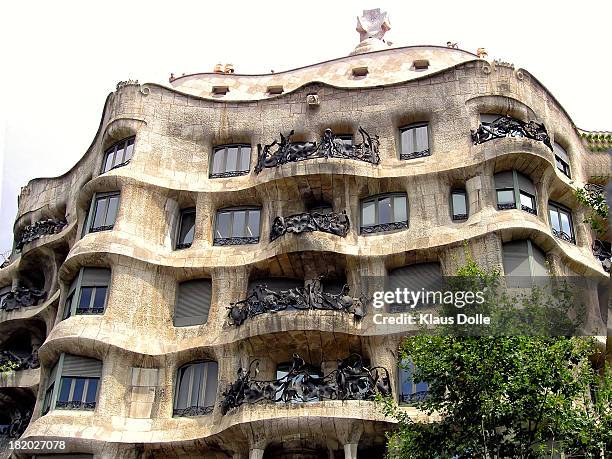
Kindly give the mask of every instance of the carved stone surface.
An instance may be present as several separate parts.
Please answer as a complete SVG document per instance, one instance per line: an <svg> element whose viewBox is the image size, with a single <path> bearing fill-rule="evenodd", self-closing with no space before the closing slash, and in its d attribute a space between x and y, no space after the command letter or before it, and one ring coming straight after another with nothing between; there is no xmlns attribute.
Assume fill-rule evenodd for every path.
<svg viewBox="0 0 612 459"><path fill-rule="evenodd" d="M0 427L0 445L3 439L9 440L12 439L16 439L20 437L26 429L30 421L32 415L32 411L28 410L23 412L17 410L14 415L12 422L6 426Z"/></svg>
<svg viewBox="0 0 612 459"><path fill-rule="evenodd" d="M23 358L16 355L12 352L8 350L0 351L0 366L3 366L10 362L13 363L14 371L40 368L40 364L38 356L38 350L34 351L30 356Z"/></svg>
<svg viewBox="0 0 612 459"><path fill-rule="evenodd" d="M549 135L543 123L538 123L534 121L525 122L508 116L502 116L491 122L482 122L476 131L471 130L471 136L474 144L480 144L495 139L510 137L525 137L534 140L543 142L551 151L553 150Z"/></svg>
<svg viewBox="0 0 612 459"><path fill-rule="evenodd" d="M230 325L240 326L246 319L265 313L273 313L291 308L301 310L313 309L322 310L333 310L342 311L353 314L356 319L362 318L365 314L362 300L348 295L349 291L348 285L344 285L343 290L340 294L333 294L322 291L321 276L305 286L283 291L275 291L268 289L266 285L257 285L246 299L233 303L228 308L228 317Z"/></svg>
<svg viewBox="0 0 612 459"><path fill-rule="evenodd" d="M67 224L66 220L60 219L46 219L35 222L35 223L24 228L19 237L15 245L18 250L22 249L24 245L38 239L43 236L59 233Z"/></svg>
<svg viewBox="0 0 612 459"><path fill-rule="evenodd" d="M255 171L258 175L264 168L276 167L283 164L317 158L341 158L358 160L375 164L379 164L379 143L378 136L369 134L360 126L359 131L363 142L354 145L350 145L334 135L330 129L326 129L320 143L314 142L291 142L291 137L294 133L293 129L286 137L280 134L281 141L274 140L271 144L263 146L258 143L258 158Z"/></svg>
<svg viewBox="0 0 612 459"><path fill-rule="evenodd" d="M595 240L592 247L594 256L601 262L603 268L606 272L610 272L611 268L611 263L612 253L611 246L610 242L603 241L599 240Z"/></svg>
<svg viewBox="0 0 612 459"><path fill-rule="evenodd" d="M341 213L332 213L306 212L285 217L277 216L272 225L270 236L271 242L286 233L297 233L317 231L325 232L337 235L345 238L350 228L350 223L345 210Z"/></svg>
<svg viewBox="0 0 612 459"><path fill-rule="evenodd" d="M221 408L223 416L230 410L245 404L251 404L263 401L288 403L293 402L299 403L312 401L333 400L373 400L377 393L386 396L392 394L388 370L383 367L366 367L361 356L357 354L353 354L342 360L338 361L338 368L325 375L313 370L299 355L294 353L291 367L287 375L281 378L270 381L258 381L254 379L258 373L259 360L252 361L247 370L240 368L235 382L228 386L222 394Z"/></svg>
<svg viewBox="0 0 612 459"><path fill-rule="evenodd" d="M40 304L46 297L46 292L37 289L24 287L18 287L6 295L0 307L0 309L4 309L7 311L15 310L24 307L34 306Z"/></svg>

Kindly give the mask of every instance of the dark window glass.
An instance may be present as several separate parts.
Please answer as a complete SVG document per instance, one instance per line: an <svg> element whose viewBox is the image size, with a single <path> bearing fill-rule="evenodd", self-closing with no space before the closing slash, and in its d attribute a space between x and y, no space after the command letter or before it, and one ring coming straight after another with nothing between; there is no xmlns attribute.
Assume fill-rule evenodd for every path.
<svg viewBox="0 0 612 459"><path fill-rule="evenodd" d="M248 173L250 168L251 145L228 145L215 148L213 154L210 177L215 178L244 175Z"/></svg>
<svg viewBox="0 0 612 459"><path fill-rule="evenodd" d="M74 387L73 391L72 400L83 400L83 396L85 384L86 379L82 378L75 378L74 381Z"/></svg>
<svg viewBox="0 0 612 459"><path fill-rule="evenodd" d="M42 413L43 415L47 413L50 409L51 405L51 401L53 394L54 387L54 383L52 383L48 388L45 393L45 395L43 403Z"/></svg>
<svg viewBox="0 0 612 459"><path fill-rule="evenodd" d="M409 404L423 399L428 390L428 384L421 381L415 383L413 376L415 369L414 364L409 360L403 359L399 368L400 388L400 402L403 403Z"/></svg>
<svg viewBox="0 0 612 459"><path fill-rule="evenodd" d="M179 226L179 232L177 241L176 246L177 249L190 247L193 243L195 231L195 209L186 209L181 212Z"/></svg>
<svg viewBox="0 0 612 459"><path fill-rule="evenodd" d="M88 309L90 306L94 288L90 287L82 287L81 292L79 304L79 309Z"/></svg>
<svg viewBox="0 0 612 459"><path fill-rule="evenodd" d="M74 299L74 291L67 297L64 308L63 319L67 319L71 314L72 303Z"/></svg>
<svg viewBox="0 0 612 459"><path fill-rule="evenodd" d="M408 227L407 202L406 194L398 194L381 195L361 201L361 229L363 233L391 230L392 229L404 228Z"/></svg>
<svg viewBox="0 0 612 459"><path fill-rule="evenodd" d="M97 378L89 378L89 380L85 401L87 403L95 403L96 401L97 392L99 383L99 379Z"/></svg>
<svg viewBox="0 0 612 459"><path fill-rule="evenodd" d="M105 305L107 289L107 287L101 287L101 286L95 288L95 292L93 306L94 309L103 309Z"/></svg>
<svg viewBox="0 0 612 459"><path fill-rule="evenodd" d="M61 382L60 391L58 397L58 401L63 402L70 400L70 393L72 382L72 378L61 378Z"/></svg>
<svg viewBox="0 0 612 459"><path fill-rule="evenodd" d="M93 208L93 217L90 226L89 232L92 232L111 229L114 225L117 213L119 201L119 193L114 193L112 194L104 194L95 198Z"/></svg>
<svg viewBox="0 0 612 459"><path fill-rule="evenodd" d="M259 239L260 221L260 209L227 209L218 211L215 225L215 243L223 244L229 241L233 244L246 243L257 243Z"/></svg>
<svg viewBox="0 0 612 459"><path fill-rule="evenodd" d="M558 204L549 201L549 213L551 228L554 235L566 241L575 243L575 240L571 212L570 210Z"/></svg>
<svg viewBox="0 0 612 459"><path fill-rule="evenodd" d="M569 161L569 157L566 151L562 146L555 142L553 146L553 149L555 156L556 167L563 173L568 177L571 178L570 171Z"/></svg>
<svg viewBox="0 0 612 459"><path fill-rule="evenodd" d="M532 214L537 215L536 197L536 191L534 185L528 177L515 170L496 173L494 177L497 199L497 206L499 210L516 209L520 209Z"/></svg>
<svg viewBox="0 0 612 459"><path fill-rule="evenodd" d="M134 141L135 137L129 137L131 138L124 139L116 143L106 150L103 162L103 165L101 173L104 173L114 168L126 165L131 160L133 153Z"/></svg>
<svg viewBox="0 0 612 459"><path fill-rule="evenodd" d="M411 159L412 157L427 156L429 153L429 140L428 125L423 123L406 127L401 129L401 159Z"/></svg>
<svg viewBox="0 0 612 459"><path fill-rule="evenodd" d="M462 220L467 219L468 215L467 204L467 198L465 190L453 190L451 194L452 216L452 220Z"/></svg>

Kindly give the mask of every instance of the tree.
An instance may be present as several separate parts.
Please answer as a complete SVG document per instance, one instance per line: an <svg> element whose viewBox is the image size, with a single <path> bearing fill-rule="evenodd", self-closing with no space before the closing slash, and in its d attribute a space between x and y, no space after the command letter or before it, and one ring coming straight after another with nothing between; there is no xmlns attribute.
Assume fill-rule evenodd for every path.
<svg viewBox="0 0 612 459"><path fill-rule="evenodd" d="M537 312L526 313L530 335L512 333L521 329L520 318L513 324L509 324L511 333L477 336L462 329L443 327L435 334L413 336L406 339L400 349L402 361L409 359L414 365L413 380L427 382L429 386L429 396L415 405L433 417L433 421L414 421L390 399L383 400L383 412L398 421L398 429L388 435L388 447L391 457L416 459L425 458L525 458L554 457L555 453L563 452L568 457L605 458L612 450L612 373L608 367L598 373L593 364L599 356L593 340L585 337L538 335L538 328L563 311L567 312L574 301L569 293L551 305L541 292L517 298L499 296L495 289L488 289L487 301L477 308L495 317L503 317L512 322L509 305L519 303L521 308ZM493 286L499 281L499 274L482 270L470 259L459 271L455 287ZM573 322L557 319L563 328L570 326Z"/></svg>

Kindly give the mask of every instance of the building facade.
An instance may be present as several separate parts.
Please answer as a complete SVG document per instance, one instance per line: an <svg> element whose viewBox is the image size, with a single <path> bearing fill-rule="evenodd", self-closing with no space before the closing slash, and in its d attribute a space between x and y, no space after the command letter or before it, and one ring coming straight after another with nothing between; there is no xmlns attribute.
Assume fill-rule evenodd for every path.
<svg viewBox="0 0 612 459"><path fill-rule="evenodd" d="M393 426L372 400L377 393L393 395L414 416L425 416L409 407L427 389L408 381L397 368L398 344L407 331L376 326L368 299L384 285L403 286L412 279L453 274L468 250L484 268L498 268L506 274L537 275L549 269L558 274L588 276L603 286L609 279L609 239L584 223L587 211L574 197L577 187L599 192L611 169L609 153L592 148L554 97L530 72L452 47L422 46L392 48L382 39L389 22L379 13L366 13L359 24L362 41L352 55L286 72L263 75L239 75L229 66L217 72L171 77L170 86L123 81L107 98L97 134L81 160L63 176L32 180L20 193L13 254L0 270L0 349L10 370L0 374L0 400L5 456L9 439L27 442L14 457L177 458L326 458L383 457L386 430ZM594 296L588 318L606 328L608 301ZM66 449L38 448L29 441L63 441Z"/></svg>

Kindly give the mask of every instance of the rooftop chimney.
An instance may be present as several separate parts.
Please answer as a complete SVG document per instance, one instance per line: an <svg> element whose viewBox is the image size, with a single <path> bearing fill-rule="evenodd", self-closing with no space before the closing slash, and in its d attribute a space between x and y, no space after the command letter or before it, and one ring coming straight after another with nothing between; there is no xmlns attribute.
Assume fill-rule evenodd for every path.
<svg viewBox="0 0 612 459"><path fill-rule="evenodd" d="M386 12L382 12L379 8L370 10L363 10L362 16L357 16L357 25L356 29L360 36L360 42L350 55L358 54L386 49L392 44L384 40L385 33L390 30L391 26Z"/></svg>

